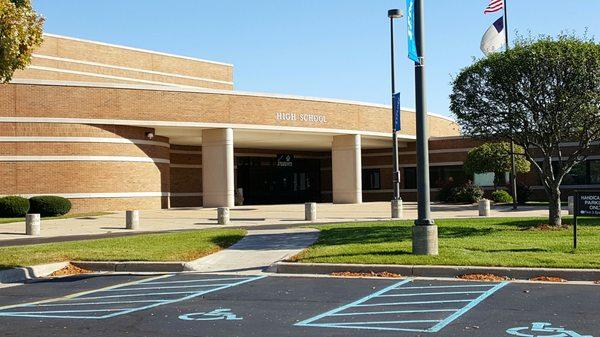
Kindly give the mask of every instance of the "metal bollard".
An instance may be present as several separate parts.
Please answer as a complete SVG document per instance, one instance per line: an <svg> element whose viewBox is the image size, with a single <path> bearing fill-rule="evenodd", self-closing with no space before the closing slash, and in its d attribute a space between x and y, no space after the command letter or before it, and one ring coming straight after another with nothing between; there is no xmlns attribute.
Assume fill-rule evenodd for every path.
<svg viewBox="0 0 600 337"><path fill-rule="evenodd" d="M26 235L37 236L41 235L40 234L40 229L41 225L40 214L26 214Z"/></svg>
<svg viewBox="0 0 600 337"><path fill-rule="evenodd" d="M491 212L490 204L490 200L486 199L483 199L479 201L479 216L486 217L490 216L490 210Z"/></svg>
<svg viewBox="0 0 600 337"><path fill-rule="evenodd" d="M139 229L139 210L130 210L126 211L126 229L135 230Z"/></svg>
<svg viewBox="0 0 600 337"><path fill-rule="evenodd" d="M403 217L403 201L400 199L396 200L392 200L391 203L391 218L394 219L399 219Z"/></svg>
<svg viewBox="0 0 600 337"><path fill-rule="evenodd" d="M317 204L313 202L309 202L311 203L305 203L305 220L308 221L316 221L317 217Z"/></svg>
<svg viewBox="0 0 600 337"><path fill-rule="evenodd" d="M217 212L218 224L220 224L225 225L230 223L230 211L228 207L219 207L218 209L217 207Z"/></svg>
<svg viewBox="0 0 600 337"><path fill-rule="evenodd" d="M569 196L568 199L568 213L569 215L573 215L574 213L574 205L575 197L573 196Z"/></svg>

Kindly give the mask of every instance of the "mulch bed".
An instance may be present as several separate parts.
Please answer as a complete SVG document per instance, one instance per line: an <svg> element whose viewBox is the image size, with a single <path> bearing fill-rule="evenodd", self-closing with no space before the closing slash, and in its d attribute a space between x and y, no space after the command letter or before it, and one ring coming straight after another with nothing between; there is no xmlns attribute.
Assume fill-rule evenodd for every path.
<svg viewBox="0 0 600 337"><path fill-rule="evenodd" d="M467 275L463 275L456 277L464 280L483 281L495 282L502 281L506 281L511 279L505 276L500 276L492 274L465 274Z"/></svg>
<svg viewBox="0 0 600 337"><path fill-rule="evenodd" d="M51 277L65 276L72 275L85 274L92 273L92 271L81 268L69 263L67 266L61 269L56 271L49 275Z"/></svg>
<svg viewBox="0 0 600 337"><path fill-rule="evenodd" d="M392 278L400 278L403 276L402 275L394 273L388 272L371 272L367 273L355 272L335 272L330 274L333 276L342 277L371 277Z"/></svg>
<svg viewBox="0 0 600 337"><path fill-rule="evenodd" d="M531 278L530 281L536 281L551 282L562 283L567 282L567 280L557 277L539 276L537 277Z"/></svg>

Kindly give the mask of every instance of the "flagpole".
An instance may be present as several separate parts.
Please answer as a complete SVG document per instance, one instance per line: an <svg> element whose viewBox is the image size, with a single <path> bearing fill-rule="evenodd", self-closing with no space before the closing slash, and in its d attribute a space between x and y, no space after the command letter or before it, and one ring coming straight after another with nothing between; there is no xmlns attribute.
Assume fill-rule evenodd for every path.
<svg viewBox="0 0 600 337"><path fill-rule="evenodd" d="M512 209L516 210L518 206L516 175L517 174L516 170L515 153L515 144L513 139L511 137L511 164L512 168L511 173L511 183L513 199L513 204ZM505 50L509 51L510 47L509 46L509 35L508 20L507 1L509 0L504 0L504 4L503 8L504 12L504 20L505 42ZM511 114L511 108L509 104L508 109L509 116Z"/></svg>

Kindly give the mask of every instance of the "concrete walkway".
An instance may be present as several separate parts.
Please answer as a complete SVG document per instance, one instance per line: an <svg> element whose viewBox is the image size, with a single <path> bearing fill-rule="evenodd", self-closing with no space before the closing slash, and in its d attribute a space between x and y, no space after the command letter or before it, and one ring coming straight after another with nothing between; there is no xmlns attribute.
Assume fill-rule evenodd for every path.
<svg viewBox="0 0 600 337"><path fill-rule="evenodd" d="M258 272L262 272L274 263L280 261L297 254L315 242L318 237L318 231L313 229L299 228L292 228L280 230L249 230L247 236L229 248L191 262L186 264L186 268L194 271L205 272L224 272L240 274L254 274Z"/></svg>
<svg viewBox="0 0 600 337"><path fill-rule="evenodd" d="M16 240L14 244L24 244L20 240L27 239L27 243L61 237L70 237L80 239L84 236L105 235L121 235L133 233L232 227L263 228L284 228L308 224L304 219L304 205L300 204L285 205L239 206L231 210L231 224L224 226L217 225L215 208L176 208L165 210L155 210L141 211L140 229L136 231L125 230L125 212L117 212L107 215L55 220L42 220L41 237L35 238L25 235L25 222L0 224L0 241L6 245L10 240ZM388 202L371 202L360 204L318 204L318 222L339 222L388 220L390 216L390 207ZM478 217L477 205L456 205L432 204L433 219ZM512 211L511 206L492 206L491 217L547 217L547 208L539 206L522 206L516 211ZM416 203L409 202L404 204L404 219L414 219L416 215Z"/></svg>

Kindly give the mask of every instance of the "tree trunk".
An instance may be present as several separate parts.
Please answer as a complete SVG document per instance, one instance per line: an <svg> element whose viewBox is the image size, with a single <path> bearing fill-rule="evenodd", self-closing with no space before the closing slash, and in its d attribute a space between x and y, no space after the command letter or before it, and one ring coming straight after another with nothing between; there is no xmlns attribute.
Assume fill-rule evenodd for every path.
<svg viewBox="0 0 600 337"><path fill-rule="evenodd" d="M552 187L551 190L547 191L549 202L549 225L551 226L558 227L562 226L561 207L561 201L560 197L561 193L559 187Z"/></svg>

